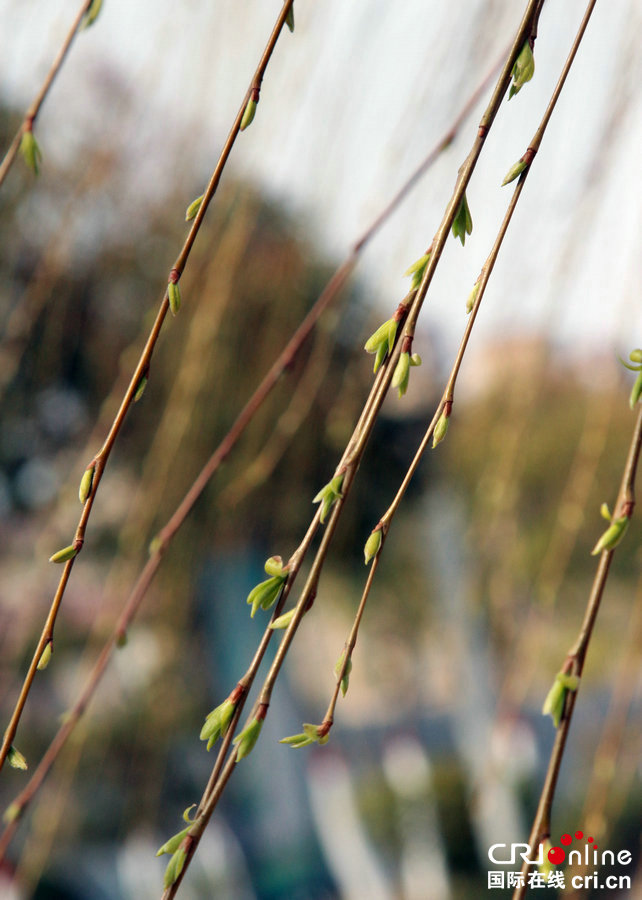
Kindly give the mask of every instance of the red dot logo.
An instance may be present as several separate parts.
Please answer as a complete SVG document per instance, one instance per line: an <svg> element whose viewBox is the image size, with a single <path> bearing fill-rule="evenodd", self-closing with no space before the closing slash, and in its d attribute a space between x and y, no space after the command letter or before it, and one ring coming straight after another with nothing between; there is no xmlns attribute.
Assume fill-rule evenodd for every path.
<svg viewBox="0 0 642 900"><path fill-rule="evenodd" d="M566 855L564 850L560 847L552 847L548 852L548 858L551 863L555 865L559 865L564 862Z"/></svg>
<svg viewBox="0 0 642 900"><path fill-rule="evenodd" d="M568 834L564 834L560 839L561 843L565 845L565 846L570 845L572 841L572 837Z"/></svg>

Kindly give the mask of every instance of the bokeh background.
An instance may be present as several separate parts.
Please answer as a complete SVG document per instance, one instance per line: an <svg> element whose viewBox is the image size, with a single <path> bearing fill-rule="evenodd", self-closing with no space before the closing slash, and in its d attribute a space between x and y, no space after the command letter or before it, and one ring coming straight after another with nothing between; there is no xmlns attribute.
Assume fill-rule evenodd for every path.
<svg viewBox="0 0 642 900"><path fill-rule="evenodd" d="M598 5L523 194L474 329L446 442L425 458L386 543L354 658L354 669L328 745L293 752L277 740L322 717L364 579L362 544L392 498L433 413L465 325L465 300L495 237L508 198L502 175L529 146L583 12L583 3L548 1L541 17L534 79L499 113L467 194L475 227L465 246L449 240L414 342L423 359L404 398L389 397L344 512L314 607L299 630L258 747L234 776L179 894L186 898L459 900L484 894L490 844L526 840L554 732L540 704L579 627L595 567L589 552L602 529L598 506L615 498L633 422L627 399L633 377L616 362L642 343L640 280L641 7L635 1ZM78 692L147 556L147 547L348 250L443 134L513 36L522 6L505 0L297 3L295 33L283 33L266 76L255 121L238 141L184 277L182 314L165 325L145 395L131 412L110 461L58 622L53 661L37 679L15 743L34 767ZM112 420L186 231L184 209L205 186L278 11L278 2L106 2L96 25L78 37L36 124L44 165L37 181L19 160L0 191L0 416L0 499L2 539L0 701L7 720L58 580L48 555L70 541L78 517L77 484ZM213 761L197 738L205 714L228 694L246 667L266 621L243 602L269 555L293 553L314 511L310 500L331 475L369 390L372 360L360 348L376 325L391 314L408 287L401 274L432 240L483 108L483 101L361 256L355 274L177 536L122 650L18 833L1 873L7 898L158 898L164 865L153 853L181 824L181 811L199 799ZM635 518L615 561L589 656L555 806L554 835L582 828L605 847L631 850L632 891L608 896L640 896L641 527ZM76 13L77 2L0 0L0 137L7 147ZM4 769L0 788L4 808L29 774Z"/></svg>

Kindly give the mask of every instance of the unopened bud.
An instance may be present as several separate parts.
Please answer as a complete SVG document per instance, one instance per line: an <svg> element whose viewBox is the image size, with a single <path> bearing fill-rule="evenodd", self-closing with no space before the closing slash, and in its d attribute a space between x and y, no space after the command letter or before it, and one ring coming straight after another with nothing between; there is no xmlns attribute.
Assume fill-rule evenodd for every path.
<svg viewBox="0 0 642 900"><path fill-rule="evenodd" d="M408 352L404 352L400 354L392 379L391 386L398 389L398 395L400 399L406 393L409 382L410 356Z"/></svg>
<svg viewBox="0 0 642 900"><path fill-rule="evenodd" d="M535 68L534 56L532 50L529 39L524 44L516 60L512 70L513 83L509 92L509 100L520 91L524 84L531 80L534 74Z"/></svg>
<svg viewBox="0 0 642 900"><path fill-rule="evenodd" d="M245 108L240 126L240 130L243 131L251 124L255 116L257 105L257 101L252 97L250 97Z"/></svg>
<svg viewBox="0 0 642 900"><path fill-rule="evenodd" d="M20 152L26 164L33 172L37 176L40 170L40 164L42 157L40 148L30 128L23 132L20 144Z"/></svg>
<svg viewBox="0 0 642 900"><path fill-rule="evenodd" d="M364 550L365 564L368 565L371 560L378 552L382 543L382 532L381 528L378 528L371 533L364 546Z"/></svg>
<svg viewBox="0 0 642 900"><path fill-rule="evenodd" d="M41 655L37 665L37 670L42 670L46 669L49 664L52 654L52 642L48 641Z"/></svg>
<svg viewBox="0 0 642 900"><path fill-rule="evenodd" d="M167 888L171 887L178 879L183 869L186 858L186 852L184 848L179 847L172 856L165 871L164 878L164 887Z"/></svg>
<svg viewBox="0 0 642 900"><path fill-rule="evenodd" d="M263 719L254 718L238 736L233 741L237 748L236 758L237 762L247 756L253 749L258 739L263 723Z"/></svg>
<svg viewBox="0 0 642 900"><path fill-rule="evenodd" d="M95 463L92 463L85 471L82 477L79 488L79 499L81 504L85 504L91 493L95 470Z"/></svg>
<svg viewBox="0 0 642 900"><path fill-rule="evenodd" d="M178 283L171 281L168 282L167 291L170 310L173 316L176 316L180 308L181 302L181 295Z"/></svg>
<svg viewBox="0 0 642 900"><path fill-rule="evenodd" d="M27 770L28 766L25 757L12 745L9 750L7 757L9 765L13 768L21 770Z"/></svg>
<svg viewBox="0 0 642 900"><path fill-rule="evenodd" d="M520 176L523 171L528 167L528 162L522 158L512 166L508 171L502 182L502 186L506 185L510 183Z"/></svg>
<svg viewBox="0 0 642 900"><path fill-rule="evenodd" d="M50 562L57 563L63 563L75 557L78 552L78 548L72 544L54 553L49 559Z"/></svg>
<svg viewBox="0 0 642 900"><path fill-rule="evenodd" d="M291 33L294 32L295 25L293 5L291 5L288 11L285 22Z"/></svg>
<svg viewBox="0 0 642 900"><path fill-rule="evenodd" d="M203 200L204 195L201 195L195 199L191 202L187 208L185 216L185 221L188 222L195 218L199 210Z"/></svg>
<svg viewBox="0 0 642 900"><path fill-rule="evenodd" d="M436 424L433 434L432 448L434 449L446 436L449 426L450 415L446 415L445 409L441 414Z"/></svg>
<svg viewBox="0 0 642 900"><path fill-rule="evenodd" d="M102 7L103 0L93 0L82 20L80 28L85 29L91 26L97 19Z"/></svg>

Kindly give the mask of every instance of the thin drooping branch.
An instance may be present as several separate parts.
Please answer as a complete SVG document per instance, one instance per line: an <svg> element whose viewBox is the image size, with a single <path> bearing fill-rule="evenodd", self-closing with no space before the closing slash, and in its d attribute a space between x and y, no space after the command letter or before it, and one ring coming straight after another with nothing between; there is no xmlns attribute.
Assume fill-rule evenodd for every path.
<svg viewBox="0 0 642 900"><path fill-rule="evenodd" d="M36 96L29 107L0 165L0 188L3 183L19 151L24 134L33 129L33 125L66 57L77 34L94 0L84 0L57 55L54 60Z"/></svg>
<svg viewBox="0 0 642 900"><path fill-rule="evenodd" d="M87 526L98 488L113 446L123 425L127 413L134 401L142 381L148 377L151 359L170 305L169 293L176 296L180 279L210 203L215 193L224 169L238 135L242 129L244 115L250 101L256 102L264 75L294 0L285 0L254 75L236 116L184 244L169 273L167 285L155 320L119 408L101 448L89 464L93 474L72 544L67 549L71 554L66 560L47 618L0 747L0 769L3 766L10 749L43 652L52 642L56 619L75 560L83 545Z"/></svg>
<svg viewBox="0 0 642 900"><path fill-rule="evenodd" d="M582 623L575 641L569 650L563 668L563 672L578 679L577 688L566 691L564 704L529 840L532 855L537 853L540 844L551 836L551 815L559 773L566 745L576 701L579 683L608 576L615 549L606 547L601 553ZM642 404L639 409L613 514L614 521L619 517L631 518L635 502L635 477L642 447ZM528 889L528 863L524 862L522 870L524 884L515 889L512 900L522 900Z"/></svg>
<svg viewBox="0 0 642 900"><path fill-rule="evenodd" d="M486 75L465 104L453 123L376 219L354 243L346 258L330 279L314 305L243 408L229 431L208 461L175 512L160 532L153 551L124 606L113 633L104 646L78 698L28 782L11 805L10 820L0 840L0 860L12 838L17 822L35 797L59 754L87 708L118 645L125 637L173 539L214 474L236 445L257 412L305 343L322 315L336 300L350 276L358 258L370 241L389 219L394 211L444 150L449 146L491 79L505 59L508 49ZM239 683L246 686L232 725L236 725L247 693L274 632L268 627L246 675ZM287 598L285 591L273 617L278 615ZM222 747L226 752L233 735L232 729ZM220 769L215 766L212 775L217 779Z"/></svg>

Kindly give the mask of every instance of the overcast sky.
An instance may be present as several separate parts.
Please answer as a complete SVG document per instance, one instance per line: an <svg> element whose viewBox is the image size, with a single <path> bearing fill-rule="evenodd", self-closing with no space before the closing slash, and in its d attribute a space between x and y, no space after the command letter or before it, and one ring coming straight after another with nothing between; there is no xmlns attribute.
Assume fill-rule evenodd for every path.
<svg viewBox="0 0 642 900"><path fill-rule="evenodd" d="M340 257L440 136L516 29L524 4L510 0L403 0L295 0L296 31L283 33L266 76L256 120L235 146L230 171L254 181L301 218L302 228L325 252ZM640 157L642 142L642 56L639 52L642 8L637 0L602 1L596 10L526 186L480 315L476 340L536 327L577 345L590 340L594 351L622 352L642 343ZM131 150L129 173L141 190L153 190L158 178L177 171L195 193L203 189L279 9L279 0L154 0L106 0L97 25L80 35L42 113L37 131L47 158L60 159L76 151L89 132L97 142L115 140ZM465 324L465 299L491 246L512 188L500 186L505 170L523 154L543 112L584 11L581 0L548 0L541 18L534 80L501 109L467 193L475 228L464 249L451 239L431 291L423 321L455 344ZM401 273L430 243L476 130L481 104L460 134L365 254L360 271L375 306L392 311L407 288ZM0 0L0 83L3 99L23 109L33 96L78 7L78 0ZM134 150L145 138L154 149L142 158ZM123 215L129 215L131 199L123 195Z"/></svg>

